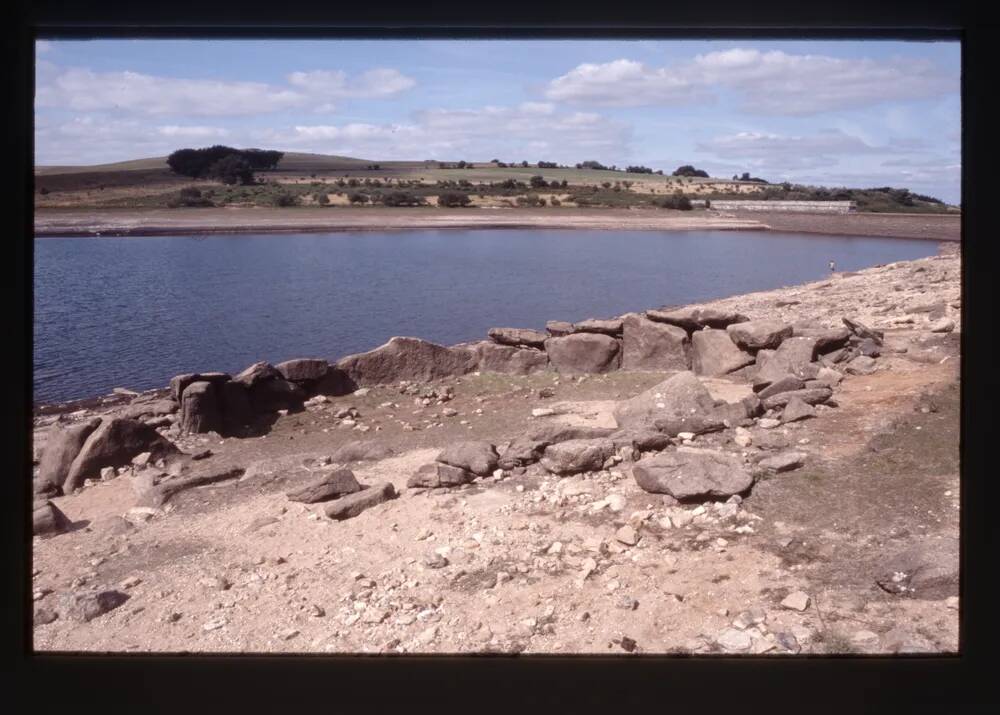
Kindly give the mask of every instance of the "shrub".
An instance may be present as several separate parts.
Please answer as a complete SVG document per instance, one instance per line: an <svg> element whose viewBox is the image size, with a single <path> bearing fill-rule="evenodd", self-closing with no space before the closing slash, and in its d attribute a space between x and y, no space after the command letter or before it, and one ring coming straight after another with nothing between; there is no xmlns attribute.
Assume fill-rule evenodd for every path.
<svg viewBox="0 0 1000 715"><path fill-rule="evenodd" d="M394 191L380 197L382 205L395 207L402 206L417 206L426 205L426 200L421 196L407 192L399 191Z"/></svg>
<svg viewBox="0 0 1000 715"><path fill-rule="evenodd" d="M199 198L202 196L202 192L198 188L194 187L185 187L180 190L180 197L189 199L192 198Z"/></svg>
<svg viewBox="0 0 1000 715"><path fill-rule="evenodd" d="M555 207L560 206L561 206L561 202L558 198L554 197L552 197L550 201L551 205Z"/></svg>
<svg viewBox="0 0 1000 715"><path fill-rule="evenodd" d="M659 205L664 208L678 210L691 210L692 206L690 200L682 194L678 192L662 200Z"/></svg>
<svg viewBox="0 0 1000 715"><path fill-rule="evenodd" d="M42 195L46 195L50 193L49 189L45 187L41 187L38 192Z"/></svg>
<svg viewBox="0 0 1000 715"><path fill-rule="evenodd" d="M360 192L353 192L348 195L348 199L351 204L356 204L358 203L363 204L368 202L369 198L367 195Z"/></svg>
<svg viewBox="0 0 1000 715"><path fill-rule="evenodd" d="M330 202L328 195L325 193L316 193L315 197L317 204L322 206L324 205L328 205Z"/></svg>
<svg viewBox="0 0 1000 715"><path fill-rule="evenodd" d="M273 199L274 205L280 207L288 207L295 206L299 203L297 197L287 192L283 192L275 195Z"/></svg>
<svg viewBox="0 0 1000 715"><path fill-rule="evenodd" d="M545 188L548 184L542 176L536 175L529 179L530 186L533 188Z"/></svg>
<svg viewBox="0 0 1000 715"><path fill-rule="evenodd" d="M545 205L545 200L534 194L529 194L525 196L517 197L516 202L517 205L523 207L539 207Z"/></svg>
<svg viewBox="0 0 1000 715"><path fill-rule="evenodd" d="M454 191L448 191L440 194L437 199L438 206L445 207L463 207L468 206L471 202L470 197L465 193Z"/></svg>

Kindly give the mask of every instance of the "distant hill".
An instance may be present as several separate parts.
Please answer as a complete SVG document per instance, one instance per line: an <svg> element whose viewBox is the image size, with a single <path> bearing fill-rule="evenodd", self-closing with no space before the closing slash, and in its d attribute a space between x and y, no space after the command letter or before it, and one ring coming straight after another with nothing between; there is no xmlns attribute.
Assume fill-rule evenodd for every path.
<svg viewBox="0 0 1000 715"><path fill-rule="evenodd" d="M363 168L373 164L379 164L384 167L399 169L424 167L424 162L415 161L397 162L379 162L365 159L333 155L291 152L286 152L278 166L278 171L301 172L349 170ZM130 171L147 171L157 169L167 169L166 156L131 160L106 164L71 166L35 165L35 174L41 176L64 174L111 172Z"/></svg>

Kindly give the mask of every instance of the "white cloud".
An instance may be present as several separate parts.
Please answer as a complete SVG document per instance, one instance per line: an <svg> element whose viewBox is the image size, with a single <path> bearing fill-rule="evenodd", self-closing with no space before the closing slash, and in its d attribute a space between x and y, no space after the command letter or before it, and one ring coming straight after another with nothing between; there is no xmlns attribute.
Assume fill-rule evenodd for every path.
<svg viewBox="0 0 1000 715"><path fill-rule="evenodd" d="M350 79L345 72L320 70L305 72L294 72L288 76L289 84L306 94L332 99L337 98L377 98L391 96L412 88L416 84L415 80L404 75L397 70L389 68L380 68L364 72L355 79Z"/></svg>
<svg viewBox="0 0 1000 715"><path fill-rule="evenodd" d="M895 59L840 58L818 55L797 55L784 52L734 48L695 56L691 61L655 69L633 60L621 59L601 64L583 64L550 82L544 94L551 100L611 106L641 106L657 104L684 104L711 101L720 89L732 90L742 97L743 110L759 114L782 115L803 115L838 109L854 108L889 101L928 98L959 90L959 77L947 75L929 60Z"/></svg>
<svg viewBox="0 0 1000 715"><path fill-rule="evenodd" d="M73 68L56 72L50 67L44 77L40 77L36 93L36 106L40 108L58 108L82 111L118 111L149 115L222 116L247 116L309 106L319 102L322 111L333 111L332 99L386 97L408 89L416 83L392 68L370 70L352 79L342 72L321 71L292 73L288 86L278 86L260 82L175 78L127 71L98 73L89 69Z"/></svg>
<svg viewBox="0 0 1000 715"><path fill-rule="evenodd" d="M477 109L436 109L417 112L411 122L391 124L300 125L287 132L275 131L270 140L312 151L386 159L464 159L483 161L493 158L509 161L530 160L579 161L582 152L595 159L617 161L627 152L632 130L629 126L594 113L556 114L554 108L529 103L515 107L490 106ZM536 156L540 152L546 152L548 156Z"/></svg>
<svg viewBox="0 0 1000 715"><path fill-rule="evenodd" d="M811 135L797 136L785 136L771 133L755 132L741 132L716 138L696 144L697 150L710 153L728 159L750 160L754 165L791 168L828 164L842 157L861 154L876 154L893 153L896 149L871 145L858 138L837 130L824 130Z"/></svg>
<svg viewBox="0 0 1000 715"><path fill-rule="evenodd" d="M52 45L50 41L42 40L36 40L35 45L36 54L42 54L51 51Z"/></svg>
<svg viewBox="0 0 1000 715"><path fill-rule="evenodd" d="M195 138L209 138L213 137L220 138L225 137L229 135L229 130L220 127L202 126L188 126L167 125L156 127L156 131L163 136L172 137Z"/></svg>

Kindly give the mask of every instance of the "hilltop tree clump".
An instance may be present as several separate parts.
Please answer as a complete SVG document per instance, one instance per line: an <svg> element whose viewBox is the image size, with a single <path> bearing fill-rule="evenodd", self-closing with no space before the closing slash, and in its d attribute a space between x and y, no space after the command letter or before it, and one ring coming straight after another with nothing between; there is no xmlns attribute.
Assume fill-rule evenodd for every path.
<svg viewBox="0 0 1000 715"><path fill-rule="evenodd" d="M708 178L709 176L706 171L697 169L691 165L685 165L678 167L672 174L673 176L682 177L695 177Z"/></svg>
<svg viewBox="0 0 1000 715"><path fill-rule="evenodd" d="M174 173L193 178L217 178L218 166L220 162L231 157L242 161L250 171L274 169L283 157L284 152L254 149L242 150L220 145L210 147L198 149L184 148L171 153L167 159L167 164ZM231 161L221 166L231 172L232 167L239 166ZM244 171L238 175L241 180L246 175ZM251 183L252 181L243 181L243 183Z"/></svg>
<svg viewBox="0 0 1000 715"><path fill-rule="evenodd" d="M217 179L228 186L236 184L249 185L253 183L253 169L249 161L239 155L231 154L213 163L206 172L207 177Z"/></svg>
<svg viewBox="0 0 1000 715"><path fill-rule="evenodd" d="M626 169L626 173L631 173L652 174L654 173L652 169L648 167L642 166L627 166Z"/></svg>
<svg viewBox="0 0 1000 715"><path fill-rule="evenodd" d="M608 168L599 162L591 160L589 160L576 164L576 169L608 170Z"/></svg>

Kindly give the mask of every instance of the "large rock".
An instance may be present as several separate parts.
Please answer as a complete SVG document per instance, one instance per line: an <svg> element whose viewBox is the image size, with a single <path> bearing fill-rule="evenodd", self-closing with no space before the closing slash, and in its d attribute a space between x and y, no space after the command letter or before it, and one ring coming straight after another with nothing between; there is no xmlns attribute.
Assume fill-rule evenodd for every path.
<svg viewBox="0 0 1000 715"><path fill-rule="evenodd" d="M530 348L521 348L503 345L487 341L483 341L471 345L477 356L476 369L483 372L489 372L518 375L526 375L545 369L548 365L548 356L544 351Z"/></svg>
<svg viewBox="0 0 1000 715"><path fill-rule="evenodd" d="M47 535L64 533L70 529L71 522L61 510L48 500L34 503L32 513L33 535Z"/></svg>
<svg viewBox="0 0 1000 715"><path fill-rule="evenodd" d="M183 432L190 433L204 433L212 431L223 431L222 413L218 393L215 385L207 381L197 381L189 384L184 388L181 399L180 427Z"/></svg>
<svg viewBox="0 0 1000 715"><path fill-rule="evenodd" d="M560 337L571 334L575 331L574 325L570 322L553 320L546 323L546 330L549 335L555 337Z"/></svg>
<svg viewBox="0 0 1000 715"><path fill-rule="evenodd" d="M755 352L762 349L776 349L784 339L792 335L793 329L791 325L773 320L754 320L729 325L726 329L734 343L744 350Z"/></svg>
<svg viewBox="0 0 1000 715"><path fill-rule="evenodd" d="M392 482L385 482L377 485L364 488L360 491L344 496L329 503L324 510L327 517L336 520L342 520L356 516L371 507L392 499L398 495Z"/></svg>
<svg viewBox="0 0 1000 715"><path fill-rule="evenodd" d="M272 379L281 378L281 373L276 368L269 363L264 361L260 361L248 367L235 376L233 380L244 385L249 388L260 382L267 381Z"/></svg>
<svg viewBox="0 0 1000 715"><path fill-rule="evenodd" d="M655 309L646 311L647 317L653 320L678 326L689 332L700 330L706 327L724 329L731 324L747 322L750 318L738 313L710 308L694 307L687 307L676 309Z"/></svg>
<svg viewBox="0 0 1000 715"><path fill-rule="evenodd" d="M88 622L124 604L129 598L128 594L115 590L96 590L92 591L72 593L64 595L60 600L59 613L62 618L82 622Z"/></svg>
<svg viewBox="0 0 1000 715"><path fill-rule="evenodd" d="M546 448L551 442L533 440L524 437L520 437L512 441L500 457L497 464L501 469L509 470L530 465L540 460Z"/></svg>
<svg viewBox="0 0 1000 715"><path fill-rule="evenodd" d="M361 487L350 469L333 469L318 478L302 486L288 492L287 497L292 501L307 503L317 503L360 491Z"/></svg>
<svg viewBox="0 0 1000 715"><path fill-rule="evenodd" d="M912 545L883 562L876 580L879 586L891 593L929 600L942 599L959 594L960 544L958 538L943 538L923 537Z"/></svg>
<svg viewBox="0 0 1000 715"><path fill-rule="evenodd" d="M545 341L549 336L545 333L530 329L508 328L499 328L495 327L488 330L488 335L491 340L498 344L508 346L526 346L541 349L544 345Z"/></svg>
<svg viewBox="0 0 1000 715"><path fill-rule="evenodd" d="M781 417L783 423L792 422L816 416L814 407L806 403L796 396L790 399L784 407Z"/></svg>
<svg viewBox="0 0 1000 715"><path fill-rule="evenodd" d="M298 411L302 409L307 395L303 388L280 377L256 381L249 389L250 406L256 414L274 413L280 410Z"/></svg>
<svg viewBox="0 0 1000 715"><path fill-rule="evenodd" d="M726 497L744 492L753 484L753 476L740 459L732 454L714 450L687 448L683 447L642 459L633 466L632 472L637 484L647 492L668 494L679 500Z"/></svg>
<svg viewBox="0 0 1000 715"><path fill-rule="evenodd" d="M138 421L120 418L104 418L101 423L87 438L80 451L72 463L66 480L63 486L65 492L69 493L81 486L85 478L97 478L102 467L120 467L130 465L132 458L144 452L150 452L150 462L175 457L181 454L175 445L163 437L153 428Z"/></svg>
<svg viewBox="0 0 1000 715"><path fill-rule="evenodd" d="M759 384L768 384L787 375L792 375L801 379L811 379L817 373L818 367L812 364L816 355L816 338L810 337L789 337L782 341L774 353L767 358L758 371L754 383Z"/></svg>
<svg viewBox="0 0 1000 715"><path fill-rule="evenodd" d="M541 460L541 465L549 472L561 475L600 470L605 462L615 451L614 444L608 439L595 439L593 440L572 440L550 445L546 448Z"/></svg>
<svg viewBox="0 0 1000 715"><path fill-rule="evenodd" d="M560 373L573 374L579 373L596 374L613 371L619 369L621 358L620 342L610 336L596 333L575 333L569 336L548 338L545 342L545 349L551 365Z"/></svg>
<svg viewBox="0 0 1000 715"><path fill-rule="evenodd" d="M807 404L812 405L820 404L829 400L833 393L831 389L827 387L819 387L815 388L808 388L775 394L768 397L762 400L762 404L765 410L773 409L779 407L783 407L789 403L792 399L796 398Z"/></svg>
<svg viewBox="0 0 1000 715"><path fill-rule="evenodd" d="M385 344L371 351L345 357L338 361L334 367L343 371L356 386L388 384L405 380L423 382L465 374L476 370L477 356L475 352L466 348L449 348L416 338L406 337L393 337Z"/></svg>
<svg viewBox="0 0 1000 715"><path fill-rule="evenodd" d="M621 335L623 328L623 321L620 319L588 319L574 324L574 333L595 333L613 336Z"/></svg>
<svg viewBox="0 0 1000 715"><path fill-rule="evenodd" d="M284 361L274 366L284 379L297 383L314 383L322 379L326 374L329 368L329 364L326 360L310 358L303 358Z"/></svg>
<svg viewBox="0 0 1000 715"><path fill-rule="evenodd" d="M387 445L373 440L351 441L336 449L330 456L333 462L344 464L357 461L372 461L384 459L394 455L395 451Z"/></svg>
<svg viewBox="0 0 1000 715"><path fill-rule="evenodd" d="M725 330L714 329L710 328L693 332L691 336L691 369L695 374L710 376L721 376L732 372L755 362L754 356L741 350L732 340Z"/></svg>
<svg viewBox="0 0 1000 715"><path fill-rule="evenodd" d="M437 462L423 465L408 479L407 486L411 488L443 488L459 486L472 482L477 475L467 470L447 464Z"/></svg>
<svg viewBox="0 0 1000 715"><path fill-rule="evenodd" d="M63 486L70 472L71 466L90 434L96 430L101 423L101 418L93 418L83 422L65 427L53 426L41 456L38 473L35 483L35 492L43 491L55 495L62 493Z"/></svg>
<svg viewBox="0 0 1000 715"><path fill-rule="evenodd" d="M619 428L633 427L650 428L656 419L665 418L688 419L712 414L715 407L715 402L708 390L692 372L686 371L677 374L630 399L619 403L614 410L614 416Z"/></svg>
<svg viewBox="0 0 1000 715"><path fill-rule="evenodd" d="M846 366L846 373L854 375L869 375L875 372L877 365L875 359L871 357L859 355L848 362Z"/></svg>
<svg viewBox="0 0 1000 715"><path fill-rule="evenodd" d="M654 322L636 314L629 314L622 320L623 328L621 368L628 370L686 370L689 366L689 340L686 332L677 326Z"/></svg>
<svg viewBox="0 0 1000 715"><path fill-rule="evenodd" d="M170 391L171 397L175 402L180 403L183 393L187 386L195 382L205 382L220 383L225 382L231 379L230 374L219 372L209 372L207 373L191 373L174 376L170 381Z"/></svg>
<svg viewBox="0 0 1000 715"><path fill-rule="evenodd" d="M550 444L554 444L570 440L587 439L597 439L606 437L617 430L612 428L551 423L533 429L525 436L529 440Z"/></svg>
<svg viewBox="0 0 1000 715"><path fill-rule="evenodd" d="M493 444L483 441L466 441L453 444L446 448L436 457L436 461L466 470L480 476L489 476L497 467L499 457Z"/></svg>

